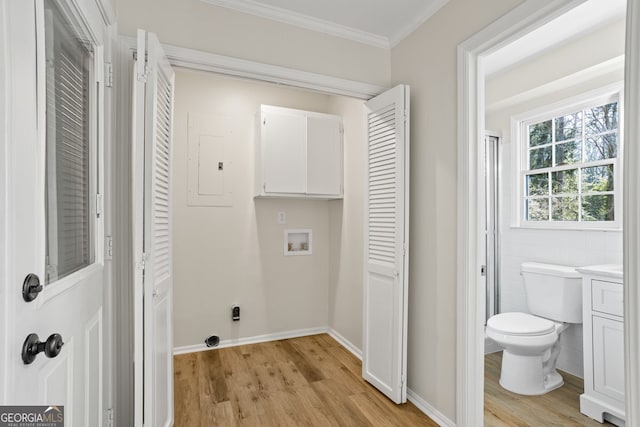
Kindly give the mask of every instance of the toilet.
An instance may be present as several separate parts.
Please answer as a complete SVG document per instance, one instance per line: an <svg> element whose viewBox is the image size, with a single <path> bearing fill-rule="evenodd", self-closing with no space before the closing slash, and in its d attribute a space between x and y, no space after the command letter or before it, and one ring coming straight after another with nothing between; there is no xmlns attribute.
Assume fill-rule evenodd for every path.
<svg viewBox="0 0 640 427"><path fill-rule="evenodd" d="M542 395L563 385L563 379L556 369L556 364L560 349L560 334L573 323L582 323L582 284L580 274L572 267L531 262L526 262L521 264L521 273L524 283L529 313L511 312L494 315L487 320L486 334L503 349L500 383L502 387L512 392L524 395Z"/></svg>

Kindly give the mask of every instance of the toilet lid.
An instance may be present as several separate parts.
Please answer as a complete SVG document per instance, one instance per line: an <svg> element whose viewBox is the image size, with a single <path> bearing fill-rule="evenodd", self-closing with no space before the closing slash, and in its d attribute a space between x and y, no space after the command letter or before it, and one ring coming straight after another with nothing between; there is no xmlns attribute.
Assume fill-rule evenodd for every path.
<svg viewBox="0 0 640 427"><path fill-rule="evenodd" d="M511 313L504 313L493 316L487 321L487 326L497 332L509 335L530 336L544 335L555 331L555 325L552 321L525 313L513 312Z"/></svg>

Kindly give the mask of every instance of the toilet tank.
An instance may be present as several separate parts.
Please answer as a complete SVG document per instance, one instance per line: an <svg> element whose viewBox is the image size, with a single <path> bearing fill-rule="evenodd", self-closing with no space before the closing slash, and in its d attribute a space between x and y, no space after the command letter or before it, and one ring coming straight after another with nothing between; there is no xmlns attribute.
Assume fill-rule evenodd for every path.
<svg viewBox="0 0 640 427"><path fill-rule="evenodd" d="M531 314L560 322L577 323L582 323L582 282L581 275L572 267L559 265L530 262L526 262L521 264L521 273L523 277L528 306Z"/></svg>

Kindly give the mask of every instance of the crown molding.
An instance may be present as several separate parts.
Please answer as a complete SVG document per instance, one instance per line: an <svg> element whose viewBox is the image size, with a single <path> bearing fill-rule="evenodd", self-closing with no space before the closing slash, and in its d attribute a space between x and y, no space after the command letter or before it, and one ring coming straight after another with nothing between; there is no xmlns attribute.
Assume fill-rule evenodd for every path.
<svg viewBox="0 0 640 427"><path fill-rule="evenodd" d="M414 19L412 20L405 26L389 38L389 44L391 48L395 47L397 45L403 40L415 31L445 5L449 0L433 0L428 2L420 13L416 15Z"/></svg>
<svg viewBox="0 0 640 427"><path fill-rule="evenodd" d="M250 14L256 16L273 20L310 30L323 33L379 48L389 49L391 45L389 38L349 27L313 17L281 8L266 5L253 0L201 0L202 2Z"/></svg>
<svg viewBox="0 0 640 427"><path fill-rule="evenodd" d="M161 44L171 65L202 71L214 72L220 74L291 86L336 95L340 95L367 100L385 91L386 87L345 79L262 63L186 48L164 44ZM131 49L136 50L136 38L121 36L122 41Z"/></svg>

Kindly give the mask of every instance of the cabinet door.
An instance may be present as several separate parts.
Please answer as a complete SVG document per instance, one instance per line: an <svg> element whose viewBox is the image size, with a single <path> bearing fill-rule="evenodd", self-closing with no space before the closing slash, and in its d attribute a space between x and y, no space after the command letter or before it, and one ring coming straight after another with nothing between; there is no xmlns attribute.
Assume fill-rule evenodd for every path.
<svg viewBox="0 0 640 427"><path fill-rule="evenodd" d="M624 401L624 346L623 323L619 321L593 316L593 357L594 387L595 391L611 397L619 401Z"/></svg>
<svg viewBox="0 0 640 427"><path fill-rule="evenodd" d="M306 119L304 115L300 115L277 112L264 112L262 119L262 131L261 146L263 162L264 193L297 193L304 194L306 189Z"/></svg>
<svg viewBox="0 0 640 427"><path fill-rule="evenodd" d="M342 173L342 142L340 121L335 118L308 117L307 122L307 194L341 195Z"/></svg>

